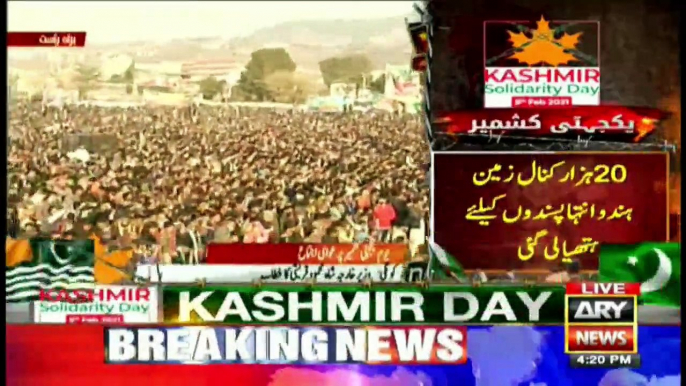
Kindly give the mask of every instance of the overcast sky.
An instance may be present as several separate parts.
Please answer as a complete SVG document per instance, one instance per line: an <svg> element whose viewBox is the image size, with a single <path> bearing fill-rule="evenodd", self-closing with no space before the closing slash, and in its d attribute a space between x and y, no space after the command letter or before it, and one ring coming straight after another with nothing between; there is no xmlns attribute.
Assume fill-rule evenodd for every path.
<svg viewBox="0 0 686 386"><path fill-rule="evenodd" d="M87 31L89 42L99 43L140 40L152 40L157 41L178 38L209 36L234 37L251 33L256 30L286 21L305 20L368 19L407 15L412 12L412 1L229 1L225 2L147 1L56 1L52 2L34 1L10 1L8 5L8 31Z"/></svg>

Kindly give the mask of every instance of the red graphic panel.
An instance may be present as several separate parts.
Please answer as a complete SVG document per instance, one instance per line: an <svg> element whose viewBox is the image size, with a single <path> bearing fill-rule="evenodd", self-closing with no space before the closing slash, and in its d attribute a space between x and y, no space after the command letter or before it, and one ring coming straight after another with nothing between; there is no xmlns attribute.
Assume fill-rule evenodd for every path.
<svg viewBox="0 0 686 386"><path fill-rule="evenodd" d="M668 239L668 153L512 153L490 152L486 153L435 153L433 163L433 232L436 243L458 259L465 269L552 269L565 257L581 260L582 269L597 269L599 246L603 243L637 243L645 241L664 241Z"/></svg>

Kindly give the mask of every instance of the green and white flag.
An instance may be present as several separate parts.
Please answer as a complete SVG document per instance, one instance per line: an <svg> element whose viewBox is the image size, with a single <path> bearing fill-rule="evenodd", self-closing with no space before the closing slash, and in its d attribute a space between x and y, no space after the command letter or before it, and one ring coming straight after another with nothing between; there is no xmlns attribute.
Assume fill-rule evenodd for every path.
<svg viewBox="0 0 686 386"><path fill-rule="evenodd" d="M461 265L454 257L433 241L429 239L430 263L429 269L430 271L430 276L432 280L444 280L453 278L452 274L459 279L468 280Z"/></svg>
<svg viewBox="0 0 686 386"><path fill-rule="evenodd" d="M681 285L680 274L681 268L679 243L668 243L648 242L634 245L602 245L599 260L599 282L616 282L641 283L641 294L639 299L646 305L654 305L676 307L680 307L681 299Z"/></svg>
<svg viewBox="0 0 686 386"><path fill-rule="evenodd" d="M94 266L95 260L93 240L56 240L40 238L28 240L30 251L20 251L16 248L6 247L6 303L34 301L39 299L40 290L81 289L92 288L94 284Z"/></svg>

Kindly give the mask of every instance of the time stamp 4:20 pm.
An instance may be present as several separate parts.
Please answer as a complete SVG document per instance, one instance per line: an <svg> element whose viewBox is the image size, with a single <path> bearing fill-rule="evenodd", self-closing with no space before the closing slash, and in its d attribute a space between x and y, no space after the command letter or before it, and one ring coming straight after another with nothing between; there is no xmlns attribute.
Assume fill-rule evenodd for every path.
<svg viewBox="0 0 686 386"><path fill-rule="evenodd" d="M641 363L640 354L623 354L595 353L593 354L570 354L570 367L575 368L640 368Z"/></svg>

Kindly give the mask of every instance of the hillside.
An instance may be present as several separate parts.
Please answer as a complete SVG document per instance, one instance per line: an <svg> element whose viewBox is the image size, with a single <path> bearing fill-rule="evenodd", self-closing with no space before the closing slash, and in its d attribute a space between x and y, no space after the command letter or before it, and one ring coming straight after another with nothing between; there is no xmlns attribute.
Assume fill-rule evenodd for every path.
<svg viewBox="0 0 686 386"><path fill-rule="evenodd" d="M412 49L403 17L370 20L300 21L283 23L256 31L248 36L229 40L224 48L243 58L247 61L251 52L264 47L286 47L296 63L302 68L313 70L318 69L318 62L330 57L350 53L364 53L371 59L377 69L382 69L386 63L400 64L409 62Z"/></svg>
<svg viewBox="0 0 686 386"><path fill-rule="evenodd" d="M170 41L165 43L135 42L101 45L93 44L86 47L82 52L89 56L103 54L127 54L133 56L137 62L156 61L186 61L230 58L238 62L247 63L253 51L266 47L285 47L301 69L313 71L318 70L318 62L333 56L344 55L350 53L364 53L370 58L376 69L382 69L386 63L397 64L409 63L412 50L403 16L379 19L364 19L327 21L309 20L283 23L259 30L246 36L227 40L216 37L204 37ZM47 67L46 55L42 53L30 58L12 58L10 65L21 68Z"/></svg>

